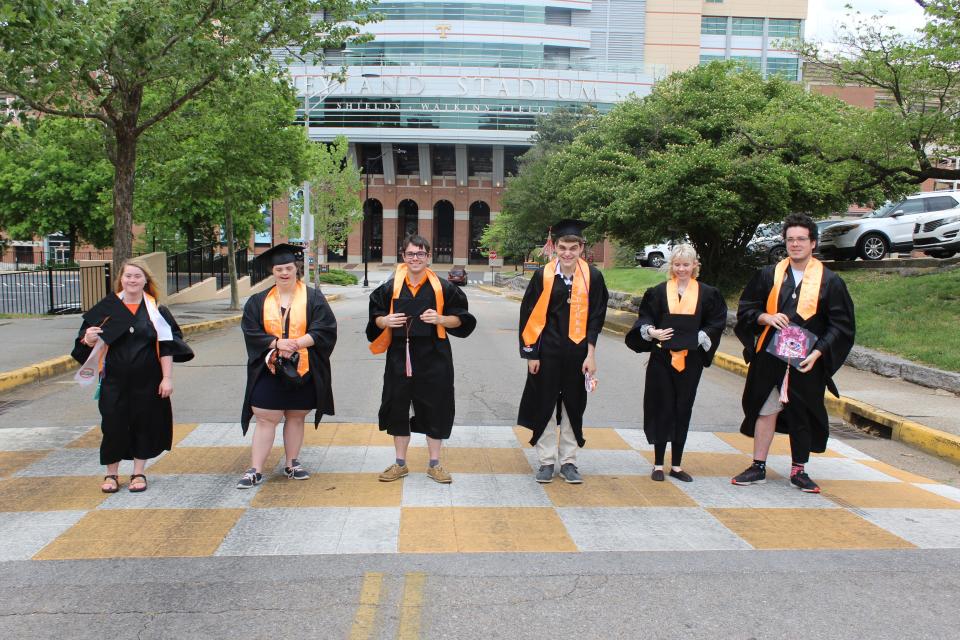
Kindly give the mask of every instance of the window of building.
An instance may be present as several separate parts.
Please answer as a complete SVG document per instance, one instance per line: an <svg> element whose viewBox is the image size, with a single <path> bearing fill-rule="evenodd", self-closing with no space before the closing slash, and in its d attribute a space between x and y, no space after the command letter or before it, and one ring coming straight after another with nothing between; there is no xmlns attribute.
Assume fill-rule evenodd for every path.
<svg viewBox="0 0 960 640"><path fill-rule="evenodd" d="M701 34L706 35L726 35L727 25L728 19L725 17L711 16L703 16L701 22Z"/></svg>
<svg viewBox="0 0 960 640"><path fill-rule="evenodd" d="M768 57L767 62L767 67L766 71L767 75L779 75L789 80L797 80L799 75L799 60L796 58L782 58Z"/></svg>
<svg viewBox="0 0 960 640"><path fill-rule="evenodd" d="M396 170L397 175L419 176L419 154L417 145L405 145L395 144L393 146L395 154Z"/></svg>
<svg viewBox="0 0 960 640"><path fill-rule="evenodd" d="M518 175L519 171L519 158L529 149L526 147L504 147L504 173L506 177L512 177Z"/></svg>
<svg viewBox="0 0 960 640"><path fill-rule="evenodd" d="M456 176L456 157L454 145L431 145L432 167L433 174L437 176Z"/></svg>
<svg viewBox="0 0 960 640"><path fill-rule="evenodd" d="M372 174L383 174L383 164L381 155L382 151L379 144L357 144L357 152L358 164L364 171L368 171Z"/></svg>
<svg viewBox="0 0 960 640"><path fill-rule="evenodd" d="M763 18L750 18L734 17L732 21L732 34L735 36L763 36Z"/></svg>
<svg viewBox="0 0 960 640"><path fill-rule="evenodd" d="M770 19L768 27L768 36L771 38L800 38L800 31L801 21L797 19Z"/></svg>
<svg viewBox="0 0 960 640"><path fill-rule="evenodd" d="M545 11L543 6L526 6L514 4L470 3L416 2L405 3L391 2L383 2L375 6L370 10L383 16L384 20L392 21L413 20L451 20L514 22L544 23Z"/></svg>
<svg viewBox="0 0 960 640"><path fill-rule="evenodd" d="M468 160L468 175L472 177L480 175L488 175L492 174L492 147L488 146L470 145L467 150Z"/></svg>
<svg viewBox="0 0 960 640"><path fill-rule="evenodd" d="M711 4L722 4L724 0L705 0L706 3Z"/></svg>
<svg viewBox="0 0 960 640"><path fill-rule="evenodd" d="M701 54L699 57L699 64L707 64L714 61L723 61L726 59L724 55L708 54Z"/></svg>
<svg viewBox="0 0 960 640"><path fill-rule="evenodd" d="M761 71L761 58L758 56L731 56L730 59L736 62L741 66L745 68L757 71Z"/></svg>
<svg viewBox="0 0 960 640"><path fill-rule="evenodd" d="M539 68L543 65L544 47L540 45L517 45L501 43L465 42L376 42L359 45L347 50L344 60L347 65L397 66L418 65L439 65L520 68Z"/></svg>

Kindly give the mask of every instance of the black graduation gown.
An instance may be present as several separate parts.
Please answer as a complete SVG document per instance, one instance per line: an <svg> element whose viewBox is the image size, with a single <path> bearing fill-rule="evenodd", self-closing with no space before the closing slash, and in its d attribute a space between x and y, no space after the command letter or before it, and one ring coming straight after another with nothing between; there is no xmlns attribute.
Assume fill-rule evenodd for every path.
<svg viewBox="0 0 960 640"><path fill-rule="evenodd" d="M319 425L322 415L334 415L330 357L337 340L337 325L335 317L321 290L307 286L307 333L314 339L314 345L308 349L310 377L315 390L316 403L314 420L315 428ZM247 370L247 380L241 415L241 428L245 436L253 415L250 399L258 378L263 375L271 375L266 366L265 357L276 336L266 332L263 322L264 302L272 288L249 297L245 305L241 325L248 355Z"/></svg>
<svg viewBox="0 0 960 640"><path fill-rule="evenodd" d="M810 451L820 453L825 452L829 431L828 415L822 398L827 387L835 396L840 396L831 378L842 366L854 343L855 331L854 305L843 280L825 267L818 297L817 312L805 322L796 313L797 300L791 297L795 287L792 271L788 269L781 288L778 310L788 316L792 322L806 328L819 338L814 347L823 353L811 371L805 374L794 368L790 371L788 401L778 416L776 430L781 433L790 433L799 429L808 429L810 433ZM757 318L766 311L767 297L774 284L774 264L757 272L746 287L740 298L735 333L744 346L743 356L749 367L742 400L744 418L740 431L753 438L757 416L771 390L780 387L788 364L765 351L775 329L768 331L758 353L756 343L765 328L757 323Z"/></svg>
<svg viewBox="0 0 960 640"><path fill-rule="evenodd" d="M662 349L658 340L649 341L642 338L641 327L647 324L660 329L669 310L666 282L646 290L640 304L637 321L625 337L626 345L636 352L650 352L645 379L644 394L644 430L649 444L661 444L674 441L677 434L685 434L688 429L699 382L704 368L710 366L726 325L727 306L722 296L716 288L700 283L695 315L698 319L699 330L704 331L711 340L711 349L705 352L701 347L687 352L684 371L678 372L671 364L671 355L668 349Z"/></svg>
<svg viewBox="0 0 960 640"><path fill-rule="evenodd" d="M446 340L437 336L435 326L431 336L414 336L410 338L410 352L413 377L406 377L406 333L403 328L393 329L391 343L387 350L383 382L382 400L378 415L379 429L395 436L404 436L413 433L422 433L434 439L449 439L455 417L454 372L450 337L467 338L476 327L476 319L468 310L468 301L464 291L446 280L440 279L444 302L443 315L457 316L462 323L458 328L446 329ZM394 282L392 277L371 292L366 336L371 343L378 338L383 330L376 326L376 318L389 314ZM436 310L436 296L429 280L425 279L417 291L416 299ZM413 297L405 282L399 294L401 298ZM414 417L409 415L411 403L414 410Z"/></svg>
<svg viewBox="0 0 960 640"><path fill-rule="evenodd" d="M100 463L105 465L132 459L151 459L172 447L173 418L170 398L161 398L158 391L163 374L158 356L157 333L149 317L146 306L142 301L135 315L112 293L97 305L109 305L111 316L109 323L129 325L109 346L105 360L98 405L102 417L101 428L103 435L100 450ZM158 310L171 328L174 340L159 342L159 356L173 356L176 362L185 362L193 357L192 351L183 340L182 331L167 308L161 305ZM71 357L83 364L93 350L81 340L90 323L85 320L82 324Z"/></svg>
<svg viewBox="0 0 960 640"><path fill-rule="evenodd" d="M543 267L532 276L521 303L519 329L520 357L526 359L540 359L540 371L535 375L528 373L518 413L518 425L532 429L531 446L538 441L555 410L559 413L561 403L566 409L569 421L579 446L583 448L582 418L587 402L582 366L588 352L588 344L595 345L604 325L609 295L601 271L590 265L590 278L586 338L578 344L571 341L568 336L570 309L568 288L561 276L555 276L548 306L546 324L537 342L528 351L523 343L522 333L543 289Z"/></svg>

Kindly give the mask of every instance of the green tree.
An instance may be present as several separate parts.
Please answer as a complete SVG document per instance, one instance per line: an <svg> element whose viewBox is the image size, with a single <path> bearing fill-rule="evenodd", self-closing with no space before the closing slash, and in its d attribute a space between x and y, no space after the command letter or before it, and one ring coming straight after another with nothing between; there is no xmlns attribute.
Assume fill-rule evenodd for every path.
<svg viewBox="0 0 960 640"><path fill-rule="evenodd" d="M285 193L307 175L311 146L302 127L293 125L297 100L288 83L278 83L270 73L252 73L222 78L203 96L191 102L145 136L140 168L139 209L153 222L195 228L216 228L223 231L227 241L231 292L231 308L239 308L235 251L238 246L247 244L251 229L262 227L261 204Z"/></svg>
<svg viewBox="0 0 960 640"><path fill-rule="evenodd" d="M118 263L131 255L135 172L138 142L144 133L206 90L218 77L253 64L266 69L273 51L284 50L308 59L322 56L324 47L336 47L358 38L358 27L373 18L366 12L372 0L176 0L89 0L3 0L0 6L0 90L16 95L25 108L50 115L99 121L107 129L108 155L113 167L114 262ZM153 90L155 98L149 105L143 98Z"/></svg>
<svg viewBox="0 0 960 640"><path fill-rule="evenodd" d="M665 238L688 237L701 256L703 279L730 288L743 272L747 244L760 223L780 219L792 212L807 212L816 216L846 208L851 198L843 189L851 180L852 165L827 162L817 156L765 143L783 127L809 136L840 123L850 127L863 112L831 98L806 93L801 87L775 77L765 81L757 73L726 63L713 63L672 75L655 86L649 97L628 99L550 158L540 189L555 194L558 210L572 211L595 224L590 230L607 233L626 244L637 246Z"/></svg>
<svg viewBox="0 0 960 640"><path fill-rule="evenodd" d="M6 127L0 130L0 225L13 239L31 239L35 236L63 233L69 240L71 255L76 255L76 247L81 239L98 247L109 245L112 229L109 201L113 170L103 154L102 128L93 123L55 119L44 119L28 127Z"/></svg>

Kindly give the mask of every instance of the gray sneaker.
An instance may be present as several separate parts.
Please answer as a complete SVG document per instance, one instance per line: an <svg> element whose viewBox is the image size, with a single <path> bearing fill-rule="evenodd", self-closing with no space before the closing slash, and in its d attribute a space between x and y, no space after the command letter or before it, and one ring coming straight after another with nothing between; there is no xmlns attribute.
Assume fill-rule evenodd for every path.
<svg viewBox="0 0 960 640"><path fill-rule="evenodd" d="M237 484L236 489L248 489L260 484L262 482L263 478L261 473L257 472L255 468L249 468L244 474Z"/></svg>
<svg viewBox="0 0 960 640"><path fill-rule="evenodd" d="M560 473L565 482L572 484L579 484L584 482L575 465L571 463L566 463L561 466Z"/></svg>
<svg viewBox="0 0 960 640"><path fill-rule="evenodd" d="M300 463L298 459L292 459L290 467L284 467L284 473L289 479L298 480L304 480L309 479L310 475Z"/></svg>
<svg viewBox="0 0 960 640"><path fill-rule="evenodd" d="M544 484L552 482L554 474L555 465L552 464L548 465L541 465L535 476L536 482Z"/></svg>

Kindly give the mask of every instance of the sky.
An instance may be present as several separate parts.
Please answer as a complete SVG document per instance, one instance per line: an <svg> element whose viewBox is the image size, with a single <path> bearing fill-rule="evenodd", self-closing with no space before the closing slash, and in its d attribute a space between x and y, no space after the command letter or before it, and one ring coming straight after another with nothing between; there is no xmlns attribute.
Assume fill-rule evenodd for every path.
<svg viewBox="0 0 960 640"><path fill-rule="evenodd" d="M832 42L835 29L835 25L842 22L847 12L845 5L849 4L856 11L868 16L886 13L886 21L897 26L903 33L912 34L913 30L923 25L924 21L923 9L913 0L809 0L808 9L808 18L805 28L805 37L809 40Z"/></svg>

